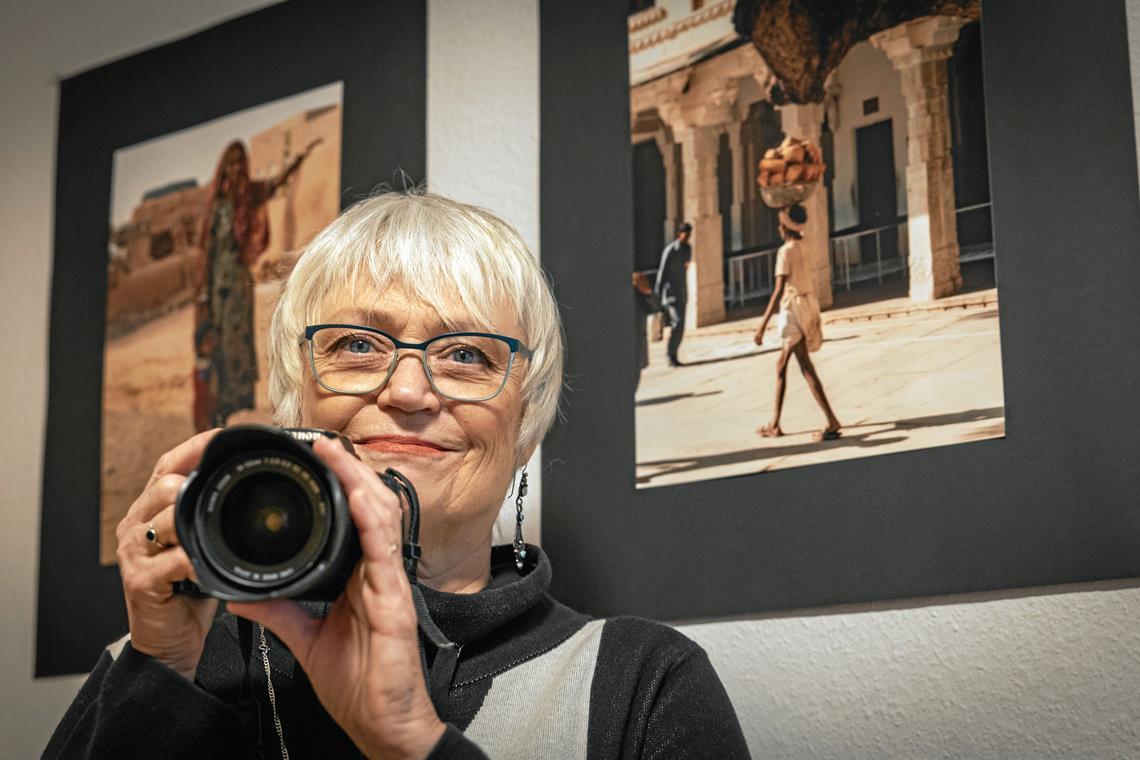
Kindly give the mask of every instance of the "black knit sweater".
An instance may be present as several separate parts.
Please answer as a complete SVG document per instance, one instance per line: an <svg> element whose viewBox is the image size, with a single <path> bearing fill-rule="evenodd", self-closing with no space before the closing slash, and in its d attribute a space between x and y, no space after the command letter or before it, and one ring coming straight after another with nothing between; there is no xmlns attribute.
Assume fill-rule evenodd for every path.
<svg viewBox="0 0 1140 760"><path fill-rule="evenodd" d="M460 651L458 662L436 663L429 643L427 657L435 681L442 677L451 684L443 704L436 705L448 728L429 757L439 758L745 758L749 756L735 713L703 649L671 628L635 617L592 620L552 600L547 594L551 573L546 557L532 546L526 575L517 574L509 546L493 550L492 582L478 594L462 595L422 590L433 620ZM115 657L112 646L103 655L50 740L44 758L236 758L281 758L260 652L254 650L250 668L253 700L239 698L245 672L235 617L226 613L213 625L194 684L126 643ZM267 632L277 708L290 758L358 758L360 752L320 705L305 675L284 646Z"/></svg>

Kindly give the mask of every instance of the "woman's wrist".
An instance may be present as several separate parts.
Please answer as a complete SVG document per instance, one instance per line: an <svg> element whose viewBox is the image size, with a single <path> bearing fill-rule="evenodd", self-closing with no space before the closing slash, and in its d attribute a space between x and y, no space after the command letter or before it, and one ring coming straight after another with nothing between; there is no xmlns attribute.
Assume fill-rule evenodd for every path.
<svg viewBox="0 0 1140 760"><path fill-rule="evenodd" d="M433 712L431 718L414 727L409 726L406 741L394 744L389 741L375 743L361 749L363 754L370 760L426 760L447 730L445 725Z"/></svg>
<svg viewBox="0 0 1140 760"><path fill-rule="evenodd" d="M195 681L200 655L191 658L185 657L179 658L167 656L155 651L149 651L145 646L141 647L131 640L130 646L137 652L153 659L160 664L192 682Z"/></svg>

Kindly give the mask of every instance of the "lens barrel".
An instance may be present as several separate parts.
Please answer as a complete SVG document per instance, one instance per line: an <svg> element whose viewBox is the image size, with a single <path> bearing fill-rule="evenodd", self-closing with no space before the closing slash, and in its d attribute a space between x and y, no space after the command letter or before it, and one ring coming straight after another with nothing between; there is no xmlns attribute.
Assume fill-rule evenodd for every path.
<svg viewBox="0 0 1140 760"><path fill-rule="evenodd" d="M332 432L310 429L284 429L245 424L220 431L210 442L197 469L187 478L177 499L175 519L179 540L194 565L199 584L182 584L181 592L202 593L228 600L249 601L273 598L331 601L338 596L360 556L359 540L349 512L347 499L336 476L311 449L314 441L324 436L340 440L350 452L352 443Z"/></svg>

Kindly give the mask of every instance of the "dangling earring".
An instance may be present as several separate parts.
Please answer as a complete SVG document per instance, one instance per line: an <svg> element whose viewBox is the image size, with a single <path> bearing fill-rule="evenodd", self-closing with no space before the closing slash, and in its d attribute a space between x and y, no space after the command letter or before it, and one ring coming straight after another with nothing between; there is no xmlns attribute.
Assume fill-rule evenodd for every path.
<svg viewBox="0 0 1140 760"><path fill-rule="evenodd" d="M516 501L516 525L513 546L516 568L521 571L527 554L526 547L522 536L523 508L523 498L527 492L527 478L526 465L522 470L517 490Z"/></svg>

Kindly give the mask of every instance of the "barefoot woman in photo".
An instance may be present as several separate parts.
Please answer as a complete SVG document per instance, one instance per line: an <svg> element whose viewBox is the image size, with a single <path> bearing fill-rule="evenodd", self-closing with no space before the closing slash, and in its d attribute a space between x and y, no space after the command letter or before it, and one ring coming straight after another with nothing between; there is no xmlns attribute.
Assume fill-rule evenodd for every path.
<svg viewBox="0 0 1140 760"><path fill-rule="evenodd" d="M770 319L779 304L778 332L783 344L776 368L775 404L771 421L756 431L765 437L783 436L780 421L786 386L787 367L791 356L795 356L810 390L826 417L826 426L813 435L815 441L834 440L840 436L840 424L827 400L822 384L809 355L820 348L822 341L820 311L811 274L806 262L806 249L801 237L807 221L806 211L800 204L779 210L780 236L785 241L777 253L775 286L761 323L754 336L755 344L761 345Z"/></svg>
<svg viewBox="0 0 1140 760"><path fill-rule="evenodd" d="M236 139L227 146L217 166L209 192L199 239L203 252L201 268L196 277L199 292L195 314L195 337L196 379L193 413L195 428L200 432L214 426L223 426L231 413L255 407L255 387L259 374L254 334L254 284L251 269L269 244L269 220L267 204L274 194L298 170L313 148L320 144L319 138L297 155L281 174L269 180L258 181L251 178L249 156L242 141ZM207 371L213 375L212 390L207 390L196 378ZM210 350L204 348L207 336Z"/></svg>

